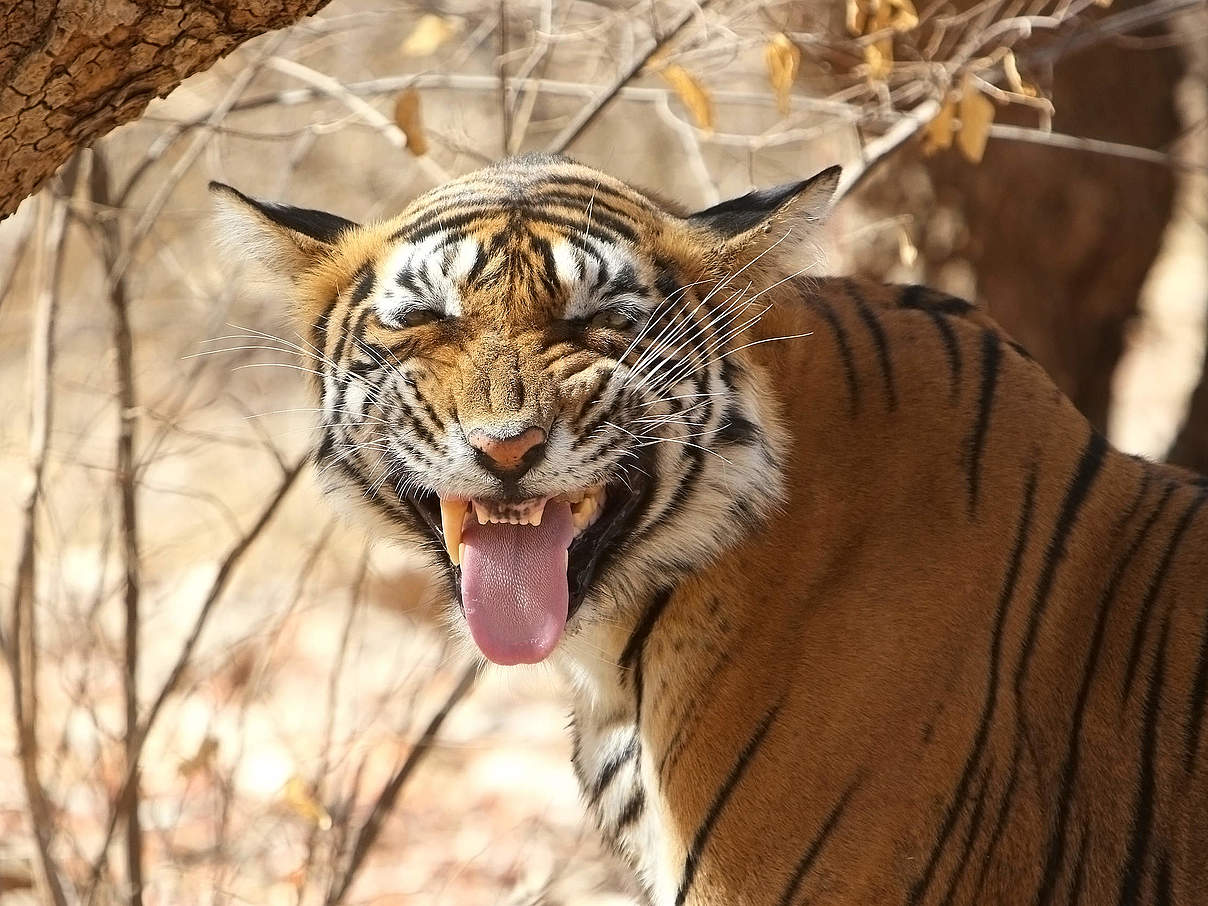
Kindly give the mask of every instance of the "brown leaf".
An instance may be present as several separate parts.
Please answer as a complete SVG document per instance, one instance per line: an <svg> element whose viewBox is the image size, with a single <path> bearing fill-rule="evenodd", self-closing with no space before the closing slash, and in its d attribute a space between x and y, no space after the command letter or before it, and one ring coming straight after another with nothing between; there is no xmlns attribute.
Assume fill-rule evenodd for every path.
<svg viewBox="0 0 1208 906"><path fill-rule="evenodd" d="M789 101L791 89L797 74L801 58L801 50L785 35L781 33L774 36L765 47L764 54L770 84L775 92L780 113L785 116L790 110Z"/></svg>
<svg viewBox="0 0 1208 906"><path fill-rule="evenodd" d="M1023 81L1018 69L1016 58L1012 51L1007 50L1004 55L1002 63L1005 77L1012 91L1018 94L1028 97L1037 97L1038 93L1036 88Z"/></svg>
<svg viewBox="0 0 1208 906"><path fill-rule="evenodd" d="M850 35L859 36L864 34L868 23L868 8L862 0L846 0L846 25Z"/></svg>
<svg viewBox="0 0 1208 906"><path fill-rule="evenodd" d="M178 771L180 775L187 778L207 769L211 766L219 749L219 742L214 736L206 736L201 742L196 753L189 758L182 761L178 767Z"/></svg>
<svg viewBox="0 0 1208 906"><path fill-rule="evenodd" d="M406 137L408 150L417 157L426 154L429 149L429 145L422 121L421 101L418 89L408 88L399 94L396 100L394 112L394 120Z"/></svg>
<svg viewBox="0 0 1208 906"><path fill-rule="evenodd" d="M950 95L945 101L940 111L923 130L923 153L929 157L938 151L950 148L953 142L953 125L956 107L955 96Z"/></svg>
<svg viewBox="0 0 1208 906"><path fill-rule="evenodd" d="M431 55L443 44L459 30L459 20L432 14L426 14L419 19L415 27L403 42L401 49L404 55L410 57L419 57Z"/></svg>
<svg viewBox="0 0 1208 906"><path fill-rule="evenodd" d="M891 12L888 22L889 27L898 32L904 32L914 29L920 23L917 11L911 0L888 0L886 5L890 8Z"/></svg>
<svg viewBox="0 0 1208 906"><path fill-rule="evenodd" d="M893 71L893 44L892 39L883 39L865 46L865 61L868 68L867 76L870 81L885 81Z"/></svg>
<svg viewBox="0 0 1208 906"><path fill-rule="evenodd" d="M323 806L312 794L307 785L301 778L294 776L287 781L283 793L284 802L295 813L322 830L330 829L332 822L330 815Z"/></svg>
<svg viewBox="0 0 1208 906"><path fill-rule="evenodd" d="M691 114L698 127L711 133L715 125L714 113L711 99L707 91L694 76L678 64L671 64L661 70L661 74Z"/></svg>
<svg viewBox="0 0 1208 906"><path fill-rule="evenodd" d="M960 129L956 137L957 146L963 155L972 163L978 163L982 160L989 133L989 129L994 119L995 109L993 102L967 81L959 105Z"/></svg>

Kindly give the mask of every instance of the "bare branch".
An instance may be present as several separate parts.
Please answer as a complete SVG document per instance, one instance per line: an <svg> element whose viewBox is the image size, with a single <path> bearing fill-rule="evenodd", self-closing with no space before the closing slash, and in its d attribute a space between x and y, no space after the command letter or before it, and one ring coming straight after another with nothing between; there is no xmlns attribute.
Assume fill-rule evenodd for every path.
<svg viewBox="0 0 1208 906"><path fill-rule="evenodd" d="M477 678L477 666L472 664L464 669L454 688L431 719L405 759L382 789L368 817L357 832L350 857L339 881L328 893L324 906L338 906L343 900L366 856L381 829L382 823L393 807L405 783L431 749L443 723L456 705L470 692Z"/></svg>
<svg viewBox="0 0 1208 906"><path fill-rule="evenodd" d="M297 459L286 473L251 527L229 550L224 558L196 617L192 628L167 678L135 733L127 751L133 755L133 762L127 764L136 767L138 758L164 704L176 689L185 673L201 635L236 569L251 546L259 537L286 497L309 460L309 455ZM98 892L97 883L103 870L109 846L117 825L120 808L115 804L100 848L93 863L87 903L94 903ZM124 803L136 776L128 769L114 803Z"/></svg>
<svg viewBox="0 0 1208 906"><path fill-rule="evenodd" d="M55 344L54 339L67 215L65 201L49 191L41 196L35 262L38 286L30 347L31 410L30 415L29 475L21 512L23 521L11 611L11 625L7 645L13 695L18 755L37 848L41 885L53 906L67 906L59 869L52 855L53 821L51 807L39 776L38 759L37 620L35 606L37 591L37 540L38 508L42 494L53 417ZM74 184L74 171L66 182Z"/></svg>
<svg viewBox="0 0 1208 906"><path fill-rule="evenodd" d="M617 95L650 61L654 55L666 47L698 13L702 13L708 6L711 0L701 0L683 13L665 33L656 37L646 50L627 66L612 84L601 92L570 121L548 146L551 153L563 153L585 131L601 112Z"/></svg>

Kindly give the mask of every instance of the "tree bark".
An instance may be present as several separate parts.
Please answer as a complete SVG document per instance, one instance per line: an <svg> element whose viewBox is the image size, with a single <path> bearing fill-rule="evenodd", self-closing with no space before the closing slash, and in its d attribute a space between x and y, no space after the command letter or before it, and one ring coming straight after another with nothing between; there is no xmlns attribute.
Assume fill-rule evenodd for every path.
<svg viewBox="0 0 1208 906"><path fill-rule="evenodd" d="M88 145L117 126L138 116L152 99L167 94L188 76L205 69L249 38L290 24L324 6L328 0L88 0L0 0L0 189L0 218L12 213L23 198L34 192L78 147Z"/></svg>

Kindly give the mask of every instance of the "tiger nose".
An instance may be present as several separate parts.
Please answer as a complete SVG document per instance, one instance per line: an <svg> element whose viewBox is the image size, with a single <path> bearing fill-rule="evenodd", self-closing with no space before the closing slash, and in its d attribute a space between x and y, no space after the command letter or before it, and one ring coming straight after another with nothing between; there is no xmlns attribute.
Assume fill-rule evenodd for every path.
<svg viewBox="0 0 1208 906"><path fill-rule="evenodd" d="M515 434L502 434L476 429L469 432L467 439L476 452L477 459L483 467L500 477L512 479L518 478L534 466L544 454L546 433L542 428L534 426Z"/></svg>

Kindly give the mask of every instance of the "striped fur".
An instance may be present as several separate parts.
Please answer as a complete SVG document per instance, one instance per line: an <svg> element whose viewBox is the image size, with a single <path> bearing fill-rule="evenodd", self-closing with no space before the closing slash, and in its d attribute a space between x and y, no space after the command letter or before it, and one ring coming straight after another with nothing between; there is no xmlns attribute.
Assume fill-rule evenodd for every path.
<svg viewBox="0 0 1208 906"><path fill-rule="evenodd" d="M466 426L532 417L553 419L548 453L512 492L529 497L608 480L631 490L553 662L570 681L575 769L600 830L632 864L652 904L1005 904L1208 904L1208 482L1118 453L1096 434L1032 359L975 306L925 288L799 277L781 237L815 220L833 182L805 183L688 218L599 173L558 158L519 158L437 189L385 225L297 219L226 193L239 243L291 277L324 410L318 463L333 485L349 486L383 529L426 546L449 580L451 623L459 633L455 577L429 509L433 493L501 494L464 449ZM629 333L591 326L611 305L631 315Z"/></svg>

